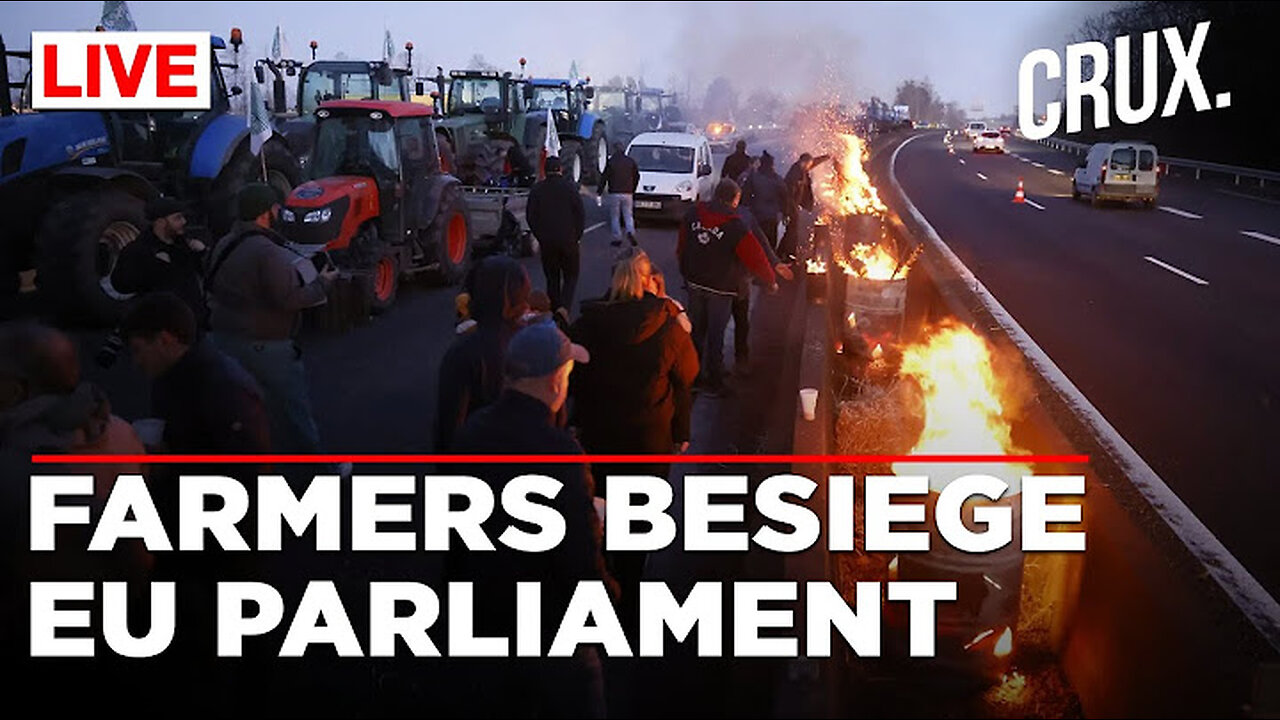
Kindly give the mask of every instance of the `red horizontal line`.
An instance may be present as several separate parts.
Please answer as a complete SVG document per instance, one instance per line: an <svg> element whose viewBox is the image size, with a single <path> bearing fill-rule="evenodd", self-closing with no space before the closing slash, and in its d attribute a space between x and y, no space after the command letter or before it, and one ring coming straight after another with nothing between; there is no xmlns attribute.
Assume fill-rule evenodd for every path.
<svg viewBox="0 0 1280 720"><path fill-rule="evenodd" d="M448 454L332 454L298 455L277 454L241 455L152 454L134 455L57 455L40 454L31 456L34 464L336 464L449 464L472 463L498 464L595 463L807 464L844 463L1035 463L1086 464L1090 460L1087 455L876 455L701 454L581 455L494 454L474 455Z"/></svg>

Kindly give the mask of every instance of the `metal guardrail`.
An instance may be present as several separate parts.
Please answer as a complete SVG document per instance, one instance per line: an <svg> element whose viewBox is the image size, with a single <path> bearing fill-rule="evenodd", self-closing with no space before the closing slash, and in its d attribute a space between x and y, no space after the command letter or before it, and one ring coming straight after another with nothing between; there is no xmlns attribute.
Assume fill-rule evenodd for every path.
<svg viewBox="0 0 1280 720"><path fill-rule="evenodd" d="M1256 180L1259 187L1265 187L1266 182L1280 183L1280 172L1194 160L1170 157L1161 157L1161 163L1172 168L1183 168L1194 171L1194 178L1200 180L1203 173L1212 173L1234 177L1234 184L1239 185L1241 178ZM1085 155L1092 145L1049 137L1036 142L1053 149L1078 155Z"/></svg>

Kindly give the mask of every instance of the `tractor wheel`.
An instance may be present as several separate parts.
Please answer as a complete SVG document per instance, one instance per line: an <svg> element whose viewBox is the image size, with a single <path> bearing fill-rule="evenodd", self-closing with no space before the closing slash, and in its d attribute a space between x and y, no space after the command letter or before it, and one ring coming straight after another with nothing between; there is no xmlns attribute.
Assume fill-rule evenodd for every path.
<svg viewBox="0 0 1280 720"><path fill-rule="evenodd" d="M461 281L465 275L472 251L471 223L465 200L459 186L451 185L444 189L437 214L426 233L428 239L427 246L434 254L438 267L437 275L441 281L449 285L454 285Z"/></svg>
<svg viewBox="0 0 1280 720"><path fill-rule="evenodd" d="M121 319L129 296L114 290L110 278L121 250L136 239L146 226L143 200L118 188L102 186L78 193L56 204L47 212L37 237L37 286L45 303L69 324L80 326L98 326L114 324Z"/></svg>
<svg viewBox="0 0 1280 720"><path fill-rule="evenodd" d="M376 314L382 314L394 304L398 290L401 271L399 256L392 247L381 241L375 223L367 223L353 242L353 258L359 270L368 274L367 281L364 286L366 290L369 308Z"/></svg>
<svg viewBox="0 0 1280 720"><path fill-rule="evenodd" d="M237 194L246 184L263 181L263 169L265 157L266 182L276 188L284 198L300 182L302 174L299 162L290 152L284 143L272 140L263 145L261 158L249 152L248 140L235 152L232 159L222 170L214 182L209 197L207 210L209 227L215 239L227 233L237 218Z"/></svg>
<svg viewBox="0 0 1280 720"><path fill-rule="evenodd" d="M584 168L584 182L590 184L598 182L603 174L608 159L609 151L604 124L597 122L594 127L592 134L585 147Z"/></svg>
<svg viewBox="0 0 1280 720"><path fill-rule="evenodd" d="M559 155L562 161L563 175L570 180L576 188L583 183L583 167L582 148L580 143L576 141L563 141Z"/></svg>
<svg viewBox="0 0 1280 720"><path fill-rule="evenodd" d="M444 132L436 131L436 138L438 147L439 161L441 172L448 174L456 174L456 160L454 148L452 143Z"/></svg>

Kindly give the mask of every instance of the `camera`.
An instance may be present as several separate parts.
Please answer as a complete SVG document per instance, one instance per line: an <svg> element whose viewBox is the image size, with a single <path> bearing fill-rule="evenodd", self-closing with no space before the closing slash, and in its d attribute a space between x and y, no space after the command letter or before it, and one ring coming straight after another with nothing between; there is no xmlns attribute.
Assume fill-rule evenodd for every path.
<svg viewBox="0 0 1280 720"><path fill-rule="evenodd" d="M106 337L94 356L96 364L103 369L110 369L117 361L121 352L126 344L118 328L114 328Z"/></svg>

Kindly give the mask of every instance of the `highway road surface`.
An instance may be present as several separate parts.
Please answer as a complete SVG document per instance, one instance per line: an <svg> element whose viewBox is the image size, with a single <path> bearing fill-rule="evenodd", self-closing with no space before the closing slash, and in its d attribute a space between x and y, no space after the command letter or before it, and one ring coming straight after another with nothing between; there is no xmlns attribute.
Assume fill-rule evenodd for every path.
<svg viewBox="0 0 1280 720"><path fill-rule="evenodd" d="M1071 177L1077 158L1020 139L1008 139L1006 154L974 154L968 141L958 140L951 155L940 132L913 137L899 152L894 169L904 191L944 241L1111 424L1273 596L1280 595L1280 542L1276 541L1276 511L1280 506L1280 293L1280 203L1189 180L1165 180L1156 209L1117 205L1094 206L1071 198ZM1024 183L1026 203L1012 202L1019 179Z"/></svg>

